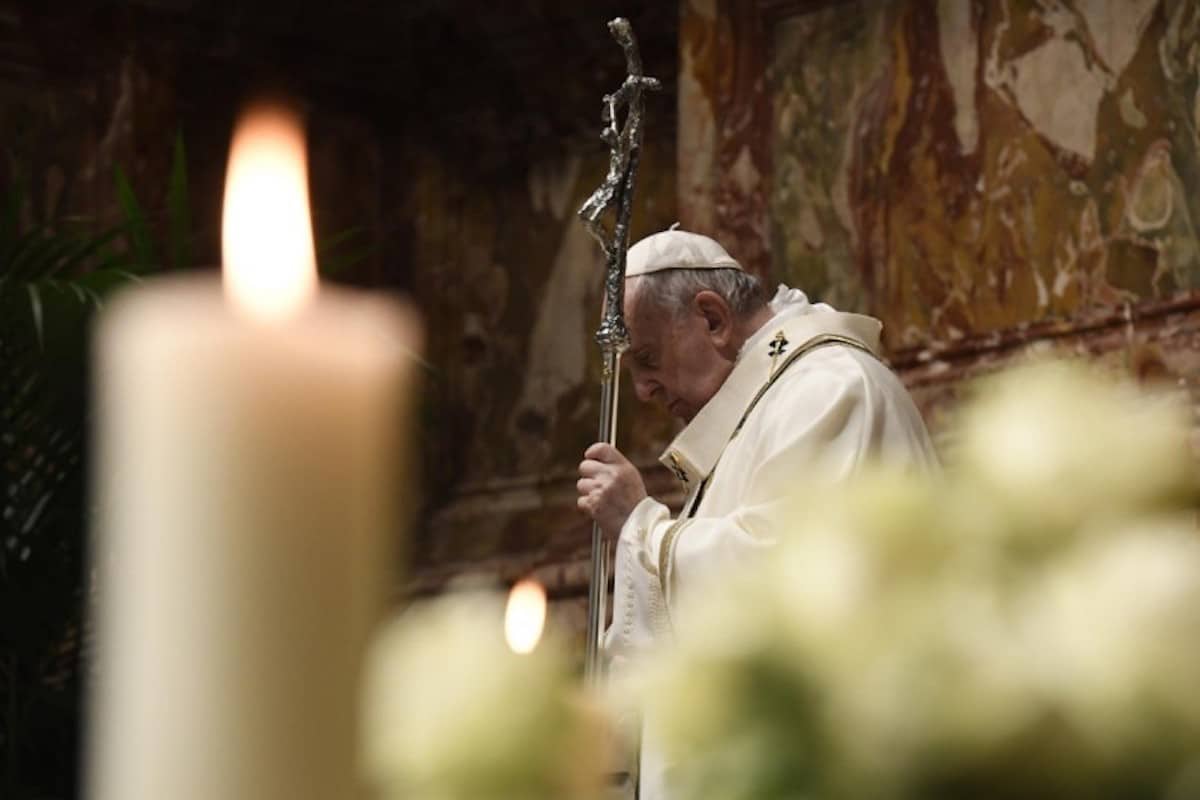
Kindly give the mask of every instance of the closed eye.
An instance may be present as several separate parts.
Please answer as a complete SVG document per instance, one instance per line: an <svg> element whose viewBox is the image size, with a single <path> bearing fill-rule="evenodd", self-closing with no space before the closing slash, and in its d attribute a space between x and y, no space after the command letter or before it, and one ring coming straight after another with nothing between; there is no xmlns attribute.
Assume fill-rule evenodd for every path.
<svg viewBox="0 0 1200 800"><path fill-rule="evenodd" d="M633 361L638 366L644 369L652 369L654 366L654 360L652 355L646 349L639 349L632 354Z"/></svg>

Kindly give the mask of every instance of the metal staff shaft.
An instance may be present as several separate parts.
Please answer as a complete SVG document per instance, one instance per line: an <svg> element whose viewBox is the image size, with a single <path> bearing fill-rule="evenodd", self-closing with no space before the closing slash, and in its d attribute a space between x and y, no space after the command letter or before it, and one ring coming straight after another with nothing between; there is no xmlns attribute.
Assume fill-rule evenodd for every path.
<svg viewBox="0 0 1200 800"><path fill-rule="evenodd" d="M585 681L595 681L599 676L599 646L603 623L606 618L606 606L609 564L611 560L611 544L605 540L598 523L593 523L591 546L591 573L589 586L587 642L585 666ZM601 407L598 440L615 446L619 392L619 369L621 353L613 348L604 352L603 376L601 386Z"/></svg>
<svg viewBox="0 0 1200 800"><path fill-rule="evenodd" d="M601 139L610 146L609 170L604 181L580 208L579 214L588 230L600 244L606 257L604 316L596 335L603 357L599 440L615 446L620 356L630 343L623 315L624 280L632 205L642 135L643 91L661 88L657 80L643 75L641 59L630 23L621 17L608 22L609 31L625 52L628 74L620 88L603 98ZM609 548L598 525L593 524L585 671L587 681L595 681L600 675L599 648L607 595ZM616 207L616 218L611 235L599 220L606 210ZM618 128L618 113L621 106L626 108L624 123Z"/></svg>

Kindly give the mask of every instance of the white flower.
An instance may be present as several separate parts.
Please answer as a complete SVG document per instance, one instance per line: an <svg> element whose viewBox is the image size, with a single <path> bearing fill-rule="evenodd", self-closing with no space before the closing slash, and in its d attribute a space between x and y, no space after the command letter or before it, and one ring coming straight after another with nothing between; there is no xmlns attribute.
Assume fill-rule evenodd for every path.
<svg viewBox="0 0 1200 800"><path fill-rule="evenodd" d="M1051 362L1014 370L981 382L976 388L977 401L965 412L958 451L964 478L978 480L995 499L993 512L1015 516L1013 531L1019 537L1041 537L1045 531L1070 532L1091 516L1109 513L1138 513L1195 485L1188 445L1187 409L1166 396L1156 397L1101 378L1097 373L1077 364Z"/></svg>
<svg viewBox="0 0 1200 800"><path fill-rule="evenodd" d="M1200 540L1192 517L1175 512L1194 486L1185 421L1176 405L1107 382L1075 366L1042 365L989 380L965 418L958 463L936 478L872 471L797 505L773 550L750 569L688 596L676 614L678 642L650 671L644 694L658 736L676 760L683 797L694 800L776 797L918 798L932 796L1069 797L1177 795L1193 785L1200 756Z"/></svg>
<svg viewBox="0 0 1200 800"><path fill-rule="evenodd" d="M1052 567L1030 594L1024 634L1032 680L1046 695L1053 696L1085 740L1107 759L1137 748L1157 749L1172 742L1139 741L1146 733L1149 718L1191 733L1200 744L1200 634L1200 542L1191 526L1167 519L1143 524L1083 544Z"/></svg>
<svg viewBox="0 0 1200 800"><path fill-rule="evenodd" d="M573 798L592 796L601 783L603 751L595 716L587 714L580 698L571 694L564 658L553 640L541 642L530 655L514 654L504 642L502 598L474 593L447 596L412 607L379 634L370 654L364 713L366 770L380 797L438 800Z"/></svg>

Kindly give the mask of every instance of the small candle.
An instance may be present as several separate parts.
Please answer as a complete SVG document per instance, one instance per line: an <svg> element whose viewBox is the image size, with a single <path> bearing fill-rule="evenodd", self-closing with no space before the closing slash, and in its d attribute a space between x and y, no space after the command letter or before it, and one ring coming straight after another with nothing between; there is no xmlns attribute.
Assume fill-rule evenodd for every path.
<svg viewBox="0 0 1200 800"><path fill-rule="evenodd" d="M510 595L507 606L499 596L479 592L448 595L416 605L386 627L372 647L365 702L367 771L379 800L472 800L483 797L521 798L525 800L579 800L596 797L602 790L611 756L602 717L594 703L577 693L561 641L552 636L540 636L545 614L545 592L533 582L521 582Z"/></svg>
<svg viewBox="0 0 1200 800"><path fill-rule="evenodd" d="M242 118L231 150L223 226L225 281L180 277L150 282L118 299L102 320L97 339L98 413L96 475L100 516L92 551L100 578L98 610L98 677L89 726L88 792L95 800L289 800L357 797L357 707L363 651L389 579L405 477L401 471L402 428L419 328L412 311L377 296L317 287L307 196L303 135L297 118L282 108L263 107Z"/></svg>
<svg viewBox="0 0 1200 800"><path fill-rule="evenodd" d="M537 581L526 579L515 584L509 594L505 615L505 637L508 645L515 653L522 654L531 653L536 647L541 637L545 622L547 607L545 590Z"/></svg>

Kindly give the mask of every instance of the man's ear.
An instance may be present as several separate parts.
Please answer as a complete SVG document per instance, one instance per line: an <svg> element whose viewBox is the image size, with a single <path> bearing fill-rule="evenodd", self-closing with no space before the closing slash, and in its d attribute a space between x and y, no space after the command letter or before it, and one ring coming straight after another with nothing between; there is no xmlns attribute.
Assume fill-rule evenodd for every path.
<svg viewBox="0 0 1200 800"><path fill-rule="evenodd" d="M696 294L693 300L693 308L705 321L709 335L718 346L724 346L731 340L733 333L733 313L725 299L715 292L710 290L702 290Z"/></svg>

